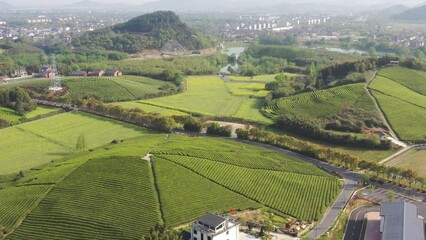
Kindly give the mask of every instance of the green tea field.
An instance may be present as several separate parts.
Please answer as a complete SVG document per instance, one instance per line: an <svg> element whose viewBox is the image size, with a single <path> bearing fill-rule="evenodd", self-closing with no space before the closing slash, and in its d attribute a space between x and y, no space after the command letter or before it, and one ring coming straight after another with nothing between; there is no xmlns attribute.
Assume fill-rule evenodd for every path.
<svg viewBox="0 0 426 240"><path fill-rule="evenodd" d="M419 119L422 119L426 117L426 96L420 93L422 88L426 86L426 78L423 84L421 76L426 74L425 73L402 68L385 68L380 73L380 75L375 78L369 87L372 93L377 100L381 108L392 127L403 141L425 141L426 125L419 123ZM416 91L412 90L411 87L416 88ZM384 75L389 76L389 78L384 76Z"/></svg>
<svg viewBox="0 0 426 240"><path fill-rule="evenodd" d="M0 107L0 119L5 121L9 123L11 125L15 125L20 123L22 117L15 113L15 111L11 109L7 108Z"/></svg>
<svg viewBox="0 0 426 240"><path fill-rule="evenodd" d="M340 184L336 179L313 166L287 156L280 155L274 152L226 141L220 141L216 139L191 139L173 136L168 141L154 149L154 163L163 161L173 163L195 173L205 178L252 200L269 207L283 214L287 214L300 219L309 220L319 219L324 211L332 202L339 192Z"/></svg>
<svg viewBox="0 0 426 240"><path fill-rule="evenodd" d="M12 182L14 175L0 177L0 226L6 227L7 239L139 239L148 232L149 228L163 219L167 226L175 226L193 221L206 212L229 212L230 208L241 210L268 207L278 214L306 220L319 219L327 208L335 199L341 188L341 184L336 178L309 164L280 153L232 141L213 138L194 138L177 135L155 134L141 131L140 136L114 144L108 144L101 148L72 154L66 157L39 166L25 172L25 176ZM153 155L150 161L141 158L151 150ZM212 198L213 195L221 198Z"/></svg>
<svg viewBox="0 0 426 240"><path fill-rule="evenodd" d="M130 101L139 99L143 99L153 97L164 94L168 94L176 91L177 87L172 83L145 77L131 76L122 76L113 78L103 77L62 77L62 85L68 87L70 97L74 100L85 97L95 97L103 101L108 102ZM48 88L51 84L51 80L39 79L32 79L15 82L5 85L6 87L25 86L30 86Z"/></svg>
<svg viewBox="0 0 426 240"><path fill-rule="evenodd" d="M123 77L111 78L104 77L96 78L65 78L62 83L69 87L70 97L73 99L77 99L81 97L88 97L95 96L101 100L107 102L127 101L151 97L161 93L176 89L176 86L171 83L144 77L128 76L121 76Z"/></svg>
<svg viewBox="0 0 426 240"><path fill-rule="evenodd" d="M123 239L138 239L160 220L160 211L151 173L148 162L142 161L136 157L110 157L90 160L74 171L64 180L57 184L54 188L28 216L20 227L11 235L9 239Z"/></svg>
<svg viewBox="0 0 426 240"><path fill-rule="evenodd" d="M220 116L237 117L268 124L272 123L272 121L261 114L260 109L263 104L263 99L253 98L245 96L235 96L230 93L226 83L217 77L212 76L210 77L191 77L187 80L188 84L187 92L171 96L139 101L142 103L149 104L153 106L180 111L198 114L214 116ZM246 89L245 92L251 92L252 90ZM140 108L145 109L142 105Z"/></svg>
<svg viewBox="0 0 426 240"><path fill-rule="evenodd" d="M150 132L148 130L131 125L98 117L83 113L67 113L40 120L27 123L13 127L0 130L0 143L2 147L0 154L0 175L16 172L34 167L52 160L63 158L69 154L76 151L76 144L79 136L84 136L87 149L99 147L111 142L113 140L118 139L119 140L139 136Z"/></svg>
<svg viewBox="0 0 426 240"><path fill-rule="evenodd" d="M312 92L299 94L294 96L287 97L273 100L270 107L266 111L274 115L279 115L284 114L300 116L313 116L319 118L323 118L339 112L344 107L350 107L359 108L367 110L376 110L372 100L364 89L362 83L357 84L353 84Z"/></svg>
<svg viewBox="0 0 426 240"><path fill-rule="evenodd" d="M426 95L426 72L418 71L410 69L399 67L393 67L389 68L385 68L380 71L379 75L395 81L411 89L424 95Z"/></svg>

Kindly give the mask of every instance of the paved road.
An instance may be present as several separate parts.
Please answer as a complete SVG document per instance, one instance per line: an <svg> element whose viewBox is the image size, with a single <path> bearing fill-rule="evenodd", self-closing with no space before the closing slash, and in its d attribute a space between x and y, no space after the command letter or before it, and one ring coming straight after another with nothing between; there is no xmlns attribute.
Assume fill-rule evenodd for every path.
<svg viewBox="0 0 426 240"><path fill-rule="evenodd" d="M380 207L376 205L372 206L367 206L358 208L353 211L349 217L345 233L344 240L360 240L362 236L360 235L363 231L363 227L364 217L366 213L370 212L379 211Z"/></svg>
<svg viewBox="0 0 426 240"><path fill-rule="evenodd" d="M377 188L372 192L368 189L363 190L361 193L360 197L367 199L375 203L379 204L383 202L387 202L388 190L386 189L381 188ZM407 196L400 193L397 193L393 201L396 202L402 202L402 201L411 203L416 205L417 206L418 214L426 218L426 202L422 201L421 200L420 202L418 198L412 198Z"/></svg>
<svg viewBox="0 0 426 240"><path fill-rule="evenodd" d="M343 190L335 202L325 215L323 219L307 236L312 239L315 239L326 233L328 229L332 226L339 216L339 212L343 209L357 188L357 183L360 182L361 178L359 174L348 171L348 170L339 168L329 164L291 151L268 145L239 139L233 139L236 141L241 142L252 145L261 147L279 152L293 157L312 164L329 172L335 172L343 176L345 184Z"/></svg>
<svg viewBox="0 0 426 240"><path fill-rule="evenodd" d="M374 206L367 206L359 208L355 210L351 213L345 233L344 240L357 240L361 239L362 228L364 216L368 212L380 211L380 205L376 205ZM370 193L370 189L365 189L360 193L360 197L367 199L375 203L380 204L383 202L387 202L388 190L383 188L379 188ZM426 203L406 196L401 194L396 194L394 202L402 202L402 201L411 203L417 205L418 214L426 218Z"/></svg>

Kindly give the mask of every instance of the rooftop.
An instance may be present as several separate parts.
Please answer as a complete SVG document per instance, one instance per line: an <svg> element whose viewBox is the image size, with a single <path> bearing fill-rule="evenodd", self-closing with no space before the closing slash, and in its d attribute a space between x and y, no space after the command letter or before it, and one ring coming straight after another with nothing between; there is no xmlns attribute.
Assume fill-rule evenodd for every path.
<svg viewBox="0 0 426 240"><path fill-rule="evenodd" d="M425 240L424 231L424 225L423 220L418 217L417 209L416 205L406 202L397 202L393 203L382 203L381 208L380 216L382 217L381 221L381 225L382 239L391 240Z"/></svg>
<svg viewBox="0 0 426 240"><path fill-rule="evenodd" d="M200 222L209 226L213 228L215 228L217 227L225 221L226 221L226 219L215 214L210 213L206 213L205 215L198 220L198 222Z"/></svg>

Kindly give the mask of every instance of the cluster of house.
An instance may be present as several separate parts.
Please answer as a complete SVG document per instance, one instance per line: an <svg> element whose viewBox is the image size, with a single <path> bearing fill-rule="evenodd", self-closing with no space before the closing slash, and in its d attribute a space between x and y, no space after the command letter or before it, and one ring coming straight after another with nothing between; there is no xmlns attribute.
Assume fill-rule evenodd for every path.
<svg viewBox="0 0 426 240"><path fill-rule="evenodd" d="M82 71L80 70L73 73L72 72L72 76L83 77L89 76L98 77L106 76L109 77L115 77L122 76L122 72L116 69L110 69L106 71L98 69L97 70L89 71Z"/></svg>

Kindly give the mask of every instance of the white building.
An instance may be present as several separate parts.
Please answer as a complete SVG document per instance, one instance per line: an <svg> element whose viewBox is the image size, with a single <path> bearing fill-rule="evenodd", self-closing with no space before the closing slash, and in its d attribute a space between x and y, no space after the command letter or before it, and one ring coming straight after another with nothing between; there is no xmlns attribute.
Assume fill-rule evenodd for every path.
<svg viewBox="0 0 426 240"><path fill-rule="evenodd" d="M239 223L215 214L207 213L197 221L191 224L191 240L239 240Z"/></svg>

